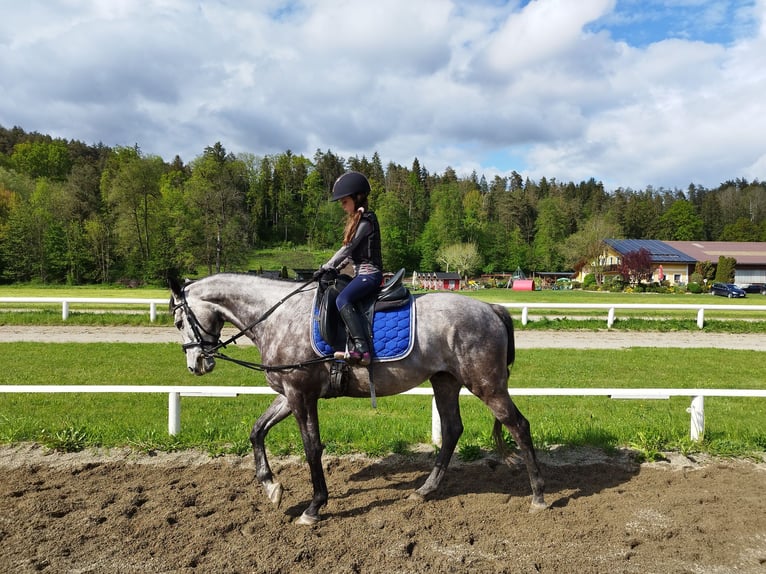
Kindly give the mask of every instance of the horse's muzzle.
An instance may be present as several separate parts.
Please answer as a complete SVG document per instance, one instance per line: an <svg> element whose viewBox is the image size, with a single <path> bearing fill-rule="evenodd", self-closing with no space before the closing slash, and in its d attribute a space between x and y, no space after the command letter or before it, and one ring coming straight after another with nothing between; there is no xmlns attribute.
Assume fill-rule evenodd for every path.
<svg viewBox="0 0 766 574"><path fill-rule="evenodd" d="M197 359L193 365L189 365L189 371L193 374L197 376L201 376L209 373L213 371L215 367L215 361L213 358L204 356L205 355L199 355Z"/></svg>

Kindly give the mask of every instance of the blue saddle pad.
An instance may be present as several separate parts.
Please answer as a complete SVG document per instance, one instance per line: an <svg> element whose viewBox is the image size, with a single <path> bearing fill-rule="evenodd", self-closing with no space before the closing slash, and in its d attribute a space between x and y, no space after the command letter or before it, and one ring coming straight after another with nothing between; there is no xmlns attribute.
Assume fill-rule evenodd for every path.
<svg viewBox="0 0 766 574"><path fill-rule="evenodd" d="M373 335L373 361L381 362L399 360L409 355L414 345L414 333L415 323L414 298L411 294L408 301L405 305L394 309L378 311L374 313L372 329ZM321 356L328 356L334 354L334 349L321 337L318 319L318 311L316 305L312 316L311 343L315 352Z"/></svg>

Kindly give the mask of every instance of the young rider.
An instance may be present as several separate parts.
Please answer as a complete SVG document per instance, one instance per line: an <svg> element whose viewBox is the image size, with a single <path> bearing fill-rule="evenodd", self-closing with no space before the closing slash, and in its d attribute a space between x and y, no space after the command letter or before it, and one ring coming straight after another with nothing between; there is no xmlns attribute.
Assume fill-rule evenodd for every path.
<svg viewBox="0 0 766 574"><path fill-rule="evenodd" d="M371 361L371 353L366 334L365 321L354 303L368 297L380 289L382 281L382 262L380 228L377 218L368 207L368 197L371 189L369 182L365 176L358 172L350 171L340 176L334 184L332 192L332 201L339 201L347 216L341 248L315 273L314 278L318 279L328 270L339 270L351 260L356 275L337 297L336 304L353 344L347 353L336 353L336 358L363 365L369 365Z"/></svg>

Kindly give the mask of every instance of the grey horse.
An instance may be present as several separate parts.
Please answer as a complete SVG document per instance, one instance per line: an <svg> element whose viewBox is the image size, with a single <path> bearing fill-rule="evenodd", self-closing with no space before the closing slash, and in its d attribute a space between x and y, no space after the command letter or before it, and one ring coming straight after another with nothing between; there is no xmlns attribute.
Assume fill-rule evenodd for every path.
<svg viewBox="0 0 766 574"><path fill-rule="evenodd" d="M322 447L317 409L318 400L326 394L330 380L330 363L319 360L309 340L315 289L295 290L295 284L246 274L220 273L182 285L175 281L170 282L172 294L170 304L176 327L181 331L188 369L193 374L202 375L213 370L222 327L228 321L254 342L260 351L269 386L279 394L254 425L250 437L254 452L256 475L270 500L279 505L283 488L274 479L265 450L265 438L269 429L293 413L300 430L313 487L313 498L297 522L310 525L320 520L320 510L329 498L321 461ZM439 488L463 429L459 406L459 393L463 386L485 403L495 417L493 435L498 448L505 447L501 427L506 426L517 444L528 472L532 491L531 512L545 508L544 483L539 470L528 422L509 397L507 381L515 353L513 323L505 308L454 293L430 293L416 297L416 319L412 352L404 358L390 362L373 362L371 367L356 366L350 369L345 396L370 397L370 367L377 396L397 395L430 380L441 421L442 442L433 469L423 485L411 495L422 500ZM269 368L269 365L293 366L289 368Z"/></svg>

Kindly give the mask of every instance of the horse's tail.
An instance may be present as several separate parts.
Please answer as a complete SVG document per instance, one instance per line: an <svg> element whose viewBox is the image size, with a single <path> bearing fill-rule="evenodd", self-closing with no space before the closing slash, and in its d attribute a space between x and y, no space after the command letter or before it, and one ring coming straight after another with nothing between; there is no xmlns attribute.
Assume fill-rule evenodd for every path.
<svg viewBox="0 0 766 574"><path fill-rule="evenodd" d="M513 321L506 308L501 305L495 304L491 304L492 309L496 313L503 323L507 332L507 340L506 363L509 366L513 364L515 360L515 345Z"/></svg>

